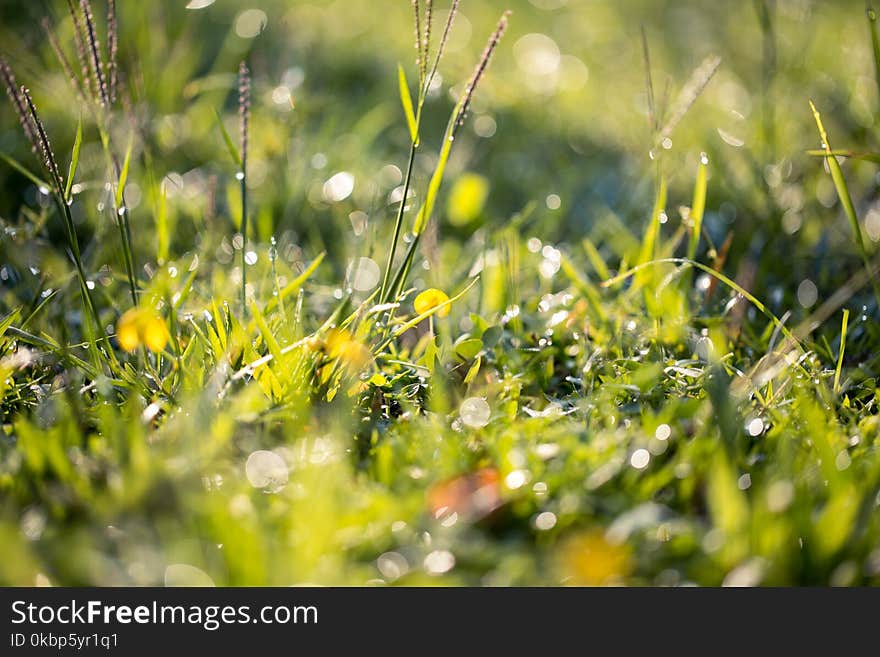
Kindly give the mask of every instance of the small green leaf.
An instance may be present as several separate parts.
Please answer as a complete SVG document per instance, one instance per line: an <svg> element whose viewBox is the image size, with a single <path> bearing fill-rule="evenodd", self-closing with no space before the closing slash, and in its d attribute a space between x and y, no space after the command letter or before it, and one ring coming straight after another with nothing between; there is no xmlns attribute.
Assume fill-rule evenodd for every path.
<svg viewBox="0 0 880 657"><path fill-rule="evenodd" d="M464 384L470 384L476 377L480 370L482 362L482 356L478 356L474 361L464 379Z"/></svg>
<svg viewBox="0 0 880 657"><path fill-rule="evenodd" d="M455 346L455 353L465 360L470 360L476 357L483 350L483 343L481 339L471 338L458 342Z"/></svg>
<svg viewBox="0 0 880 657"><path fill-rule="evenodd" d="M436 338L432 336L426 347L425 352L421 360L431 373L433 373L436 360L439 354L439 350L436 343Z"/></svg>
<svg viewBox="0 0 880 657"><path fill-rule="evenodd" d="M64 195L65 200L69 202L71 199L71 192L76 171L78 167L81 146L83 137L82 119L80 116L72 152L71 160L68 172Z"/></svg>
<svg viewBox="0 0 880 657"><path fill-rule="evenodd" d="M418 145L419 141L418 128L418 123L415 116L413 104L403 65L398 64L399 91L402 104L408 125L412 143Z"/></svg>
<svg viewBox="0 0 880 657"><path fill-rule="evenodd" d="M503 334L503 327L495 325L487 328L483 333L481 338L485 347L488 348L494 348L500 341Z"/></svg>

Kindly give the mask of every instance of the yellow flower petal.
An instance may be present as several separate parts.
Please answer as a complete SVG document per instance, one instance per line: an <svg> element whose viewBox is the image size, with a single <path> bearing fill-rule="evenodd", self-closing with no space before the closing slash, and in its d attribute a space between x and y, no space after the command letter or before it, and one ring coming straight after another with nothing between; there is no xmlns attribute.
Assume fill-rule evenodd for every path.
<svg viewBox="0 0 880 657"><path fill-rule="evenodd" d="M140 344L139 330L138 327L140 316L140 310L134 308L125 312L118 320L116 334L117 340L121 348L129 352L134 352Z"/></svg>
<svg viewBox="0 0 880 657"><path fill-rule="evenodd" d="M156 353L161 352L166 346L168 339L168 331L165 323L161 317L150 313L145 315L142 321L141 328L141 339L146 347L150 350Z"/></svg>
<svg viewBox="0 0 880 657"><path fill-rule="evenodd" d="M633 566L630 550L627 545L609 542L601 531L592 530L569 539L563 546L560 553L562 573L568 583L577 586L599 586L619 584L625 581Z"/></svg>
<svg viewBox="0 0 880 657"><path fill-rule="evenodd" d="M132 308L125 312L118 321L116 335L120 347L126 351L133 352L142 345L154 352L159 352L163 350L168 340L168 330L163 319L152 311L142 308Z"/></svg>
<svg viewBox="0 0 880 657"><path fill-rule="evenodd" d="M448 295L439 289L433 288L429 288L418 295L414 301L414 310L420 315L450 300ZM448 315L450 311L450 307L448 304L436 312L437 317L444 317Z"/></svg>
<svg viewBox="0 0 880 657"><path fill-rule="evenodd" d="M347 330L333 329L328 334L326 341L327 353L331 358L335 358L351 369L358 370L366 366L372 359L372 355L369 349L362 343L353 337Z"/></svg>

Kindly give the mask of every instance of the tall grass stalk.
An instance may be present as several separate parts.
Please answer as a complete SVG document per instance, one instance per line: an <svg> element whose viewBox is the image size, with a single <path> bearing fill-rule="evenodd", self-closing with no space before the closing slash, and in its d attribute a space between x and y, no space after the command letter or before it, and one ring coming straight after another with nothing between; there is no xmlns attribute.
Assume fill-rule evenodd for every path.
<svg viewBox="0 0 880 657"><path fill-rule="evenodd" d="M69 204L64 195L65 187L47 134L29 92L24 86L19 89L21 102L29 109L27 119L31 127L31 133L37 141L35 145L41 153L45 169L49 175L51 190L64 224L68 242L68 252L77 273L86 314L94 326L95 336L106 339L90 289L83 264L81 252ZM100 359L94 341L89 341L93 354L96 368L100 368ZM14 80L8 66L5 62L0 61L0 65L5 71L4 78ZM88 327L89 322L85 321L84 326ZM91 333L87 328L87 333Z"/></svg>
<svg viewBox="0 0 880 657"><path fill-rule="evenodd" d="M809 102L818 130L821 140L821 146L825 153L825 159L833 181L839 199L849 222L854 242L866 270L870 273L872 268L868 252L862 235L860 223L845 179L839 163L833 153L827 133L822 121L821 116L812 101ZM880 286L875 275L871 275L870 280L880 309Z"/></svg>
<svg viewBox="0 0 880 657"><path fill-rule="evenodd" d="M404 259L394 279L391 289L391 298L395 298L403 291L421 236L431 217L444 176L446 167L456 135L466 119L473 95L486 70L496 49L508 26L510 11L505 11L500 18L496 28L490 36L486 46L461 96L453 109L446 129L437 164L430 180L424 201L415 219L412 231L412 239ZM449 22L444 33L444 42L448 35Z"/></svg>
<svg viewBox="0 0 880 657"><path fill-rule="evenodd" d="M423 107L441 59L458 10L459 0L453 0L430 71L428 66L433 17L433 0L427 0L426 6L424 31L420 19L419 0L413 0L415 19L416 48L418 55L417 61L419 73L418 95L415 112L413 106L403 67L399 67L400 95L410 130L411 148L404 178L403 195L396 217L394 230L380 290L379 303L386 303L398 293L396 283L389 284L399 242L411 184L416 152L420 142L420 127Z"/></svg>
<svg viewBox="0 0 880 657"><path fill-rule="evenodd" d="M247 166L248 144L248 129L250 106L251 82L250 73L246 63L242 60L239 70L239 105L240 127L240 156L241 166L237 177L240 183L241 209L241 233L242 237L241 258L241 302L243 315L247 314L247 278L246 274L247 262L248 219L247 206Z"/></svg>
<svg viewBox="0 0 880 657"><path fill-rule="evenodd" d="M107 85L104 73L104 68L100 52L100 44L98 39L97 32L91 7L89 0L81 0L81 8L85 18L86 34L89 49L91 68L95 86L101 107L109 107L110 103Z"/></svg>

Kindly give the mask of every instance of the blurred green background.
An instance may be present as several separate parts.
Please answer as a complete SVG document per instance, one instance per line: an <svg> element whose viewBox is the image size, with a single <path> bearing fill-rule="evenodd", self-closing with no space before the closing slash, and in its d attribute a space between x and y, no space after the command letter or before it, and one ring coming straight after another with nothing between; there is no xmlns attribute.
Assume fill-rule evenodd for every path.
<svg viewBox="0 0 880 657"><path fill-rule="evenodd" d="M141 399L114 406L98 396L81 419L75 401L26 408L29 420L3 436L0 515L0 583L130 584L449 583L457 584L636 583L875 583L880 574L875 496L877 475L876 416L855 407L828 409L799 388L744 418L766 441L741 442L730 463L718 458L714 422L718 402L686 372L667 381L661 356L643 361L637 336L625 333L602 365L603 387L579 397L566 375L586 373L592 362L566 328L550 326L552 355L499 354L489 393L497 421L476 438L444 421L458 400L417 422L405 416L363 464L350 443L358 426L349 405L317 405L302 416L269 406L254 385L235 391L221 408L205 364L205 392L185 390L187 408L154 430ZM807 101L816 102L836 147L875 152L880 102L863 3L796 0L733 2L543 0L463 1L436 89L428 98L414 185L422 198L449 113L503 8L513 9L512 19L454 150L428 255L438 261L415 276L414 286L456 287L508 224L522 241L524 323L538 332L570 283L537 270L543 244L585 260L580 242L590 236L612 271L641 238L653 203L656 158L661 154L670 185L667 234L681 225L678 208L690 203L701 153L710 159L705 252L731 239L724 268L778 314L802 319L861 266L831 181L820 161L805 152L820 145ZM237 64L247 57L254 77L249 196L263 275L270 237L277 238L281 273L291 278L323 250L328 254L306 299L312 325L328 315L351 258L369 256L383 264L410 141L397 91L397 62L415 79L411 5L408 1L192 1L123 1L119 2L124 97L137 138L127 199L143 276L160 287L202 256L195 317L215 298L235 298L230 240L238 220L235 172L216 123L216 109L232 135L237 133ZM72 31L63 2L4 0L0 9L0 49L34 97L64 167L81 112L39 26L50 15L72 61ZM40 270L64 269L60 222L48 219L49 199L12 168L0 163L0 259L4 311L42 293ZM106 309L124 296L104 266L121 270L113 224L107 218L104 159L93 133L83 147L73 212ZM647 39L657 105L669 116L693 71L712 54L722 57L716 76L652 159L641 28ZM876 164L851 160L845 170L867 237L880 241ZM279 494L246 480L249 458L273 448L295 474ZM149 172L164 180L172 232L166 262L159 263ZM37 171L8 102L0 103L0 150ZM856 313L850 328L850 360L874 355L868 315ZM770 333L759 326L737 350L737 365L760 358ZM481 486L497 492L500 519L469 507ZM469 210L448 193L469 184L487 198ZM554 416L549 395L570 393L578 414ZM823 469L794 436L828 442ZM873 398L874 361L861 374L865 399ZM254 275L258 299L270 298L272 280ZM52 304L45 325L63 325L65 309ZM451 521L436 509L461 508L461 522ZM830 332L825 361L839 351ZM635 447L652 464L632 462ZM448 4L437 3L437 26ZM466 321L447 329L456 338Z"/></svg>
<svg viewBox="0 0 880 657"><path fill-rule="evenodd" d="M816 254L846 258L847 231L830 180L804 151L819 146L807 101L814 99L838 147L874 148L877 95L863 3L798 1L701 3L665 1L512 0L508 2L463 2L441 73L443 86L429 102L415 186L423 192L451 103L446 88L461 89L503 7L514 9L511 27L476 98L465 136L456 147L449 179L473 169L492 181L483 219L499 224L534 201L526 226L547 241L614 240L619 221L640 232L651 204L653 181L640 25L647 32L657 104L669 108L694 69L710 54L723 58L717 75L673 134L664 157L671 182L670 209L688 203L700 153L707 153L712 164L706 229L717 243L735 231L731 261L769 249L786 251L785 276L793 266L801 279L820 274L810 269ZM363 247L348 225L350 213L362 209L381 234L390 219L389 194L399 183L409 139L401 120L394 69L402 61L414 76L413 32L409 2L235 2L220 0L200 9L187 9L185 2L120 3L121 47L135 106L142 105L143 130L166 174L188 180L182 196L194 200L198 186L227 165L213 115L214 108L234 110L237 61L248 56L256 79L251 183L261 237L292 231L290 242L325 248L338 264ZM2 43L22 83L31 86L60 153L69 149L77 110L38 25L45 14L66 18L63 3L6 1L2 9ZM191 249L203 207L181 202L174 252ZM0 149L30 162L9 106L1 105ZM323 202L322 184L340 170L354 174L354 192L345 204ZM11 216L27 192L21 178L7 170L0 189L0 214ZM851 186L872 196L858 199L864 205L873 201L875 166L855 164ZM446 242L469 237L475 227L441 225ZM775 268L760 267L756 291L769 291ZM133 208L133 224L150 225L148 204ZM880 221L871 220L868 235L880 238Z"/></svg>

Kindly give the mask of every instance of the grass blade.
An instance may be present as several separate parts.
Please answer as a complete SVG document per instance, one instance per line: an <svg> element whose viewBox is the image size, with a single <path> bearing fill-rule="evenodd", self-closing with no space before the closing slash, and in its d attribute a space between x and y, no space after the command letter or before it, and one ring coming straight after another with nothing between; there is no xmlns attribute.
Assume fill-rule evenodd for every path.
<svg viewBox="0 0 880 657"><path fill-rule="evenodd" d="M874 163L880 164L880 153L866 152L858 152L849 150L833 149L830 154L836 157L843 157L849 159L854 159L873 162ZM827 157L829 153L822 149L812 149L807 151L807 154L816 157Z"/></svg>
<svg viewBox="0 0 880 657"><path fill-rule="evenodd" d="M64 199L68 202L72 201L71 193L73 182L78 165L83 136L82 121L81 116L78 122L77 130L73 147L72 152L71 160L68 172L66 184L64 192Z"/></svg>
<svg viewBox="0 0 880 657"><path fill-rule="evenodd" d="M436 167L429 184L425 200L416 218L413 229L414 235L419 235L423 232L432 213L450 155L453 142L455 128L466 96L464 93L456 105L453 111L445 133L443 142Z"/></svg>
<svg viewBox="0 0 880 657"><path fill-rule="evenodd" d="M849 309L844 309L841 330L840 346L838 356L833 385L833 390L836 395L840 392L840 380L844 357L847 335L849 315Z"/></svg>
<svg viewBox="0 0 880 657"><path fill-rule="evenodd" d="M400 97L406 118L412 143L418 145L419 141L419 129L415 114L412 100L404 69L402 65L398 63L398 76Z"/></svg>
<svg viewBox="0 0 880 657"><path fill-rule="evenodd" d="M239 169L242 167L242 160L238 150L235 145L224 124L221 116L215 107L214 111L215 117L220 130L229 153L234 162Z"/></svg>
<svg viewBox="0 0 880 657"><path fill-rule="evenodd" d="M298 292L307 279L315 272L325 258L326 253L322 251L300 275L281 289L278 295L274 297L266 304L265 311L267 313L271 312L279 303L289 296Z"/></svg>
<svg viewBox="0 0 880 657"><path fill-rule="evenodd" d="M688 259L694 260L701 234L702 222L705 209L707 181L708 160L705 154L702 154L697 174L693 200L690 212L690 218L692 225L692 232L690 238L687 255Z"/></svg>
<svg viewBox="0 0 880 657"><path fill-rule="evenodd" d="M825 160L828 166L837 193L851 227L853 238L866 270L871 271L871 265L862 234L859 220L845 179L839 163L833 153L821 116L811 100L810 106L813 113L826 155ZM880 287L875 277L871 275L871 281L878 304L880 306Z"/></svg>
<svg viewBox="0 0 880 657"><path fill-rule="evenodd" d="M875 73L875 79L878 86L878 93L880 93L880 37L877 30L877 14L873 7L868 6L866 10L866 14L868 22L871 40Z"/></svg>
<svg viewBox="0 0 880 657"><path fill-rule="evenodd" d="M16 160L4 153L0 152L0 158L10 166L37 186L42 188L49 189L49 183L41 179L30 171Z"/></svg>
<svg viewBox="0 0 880 657"><path fill-rule="evenodd" d="M442 303L435 306L406 322L397 328L393 333L394 337L398 337L407 331L438 312L447 307L461 298L481 279L478 275L459 293Z"/></svg>
<svg viewBox="0 0 880 657"><path fill-rule="evenodd" d="M660 217L666 205L667 191L667 185L666 178L661 175L658 185L657 191L649 225L642 243L638 259L636 264L642 264L648 262L653 258L655 253L660 230Z"/></svg>
<svg viewBox="0 0 880 657"><path fill-rule="evenodd" d="M131 158L133 147L133 140L130 139L120 172L117 186L115 199L117 208L123 208L123 203L124 191L129 172Z"/></svg>

